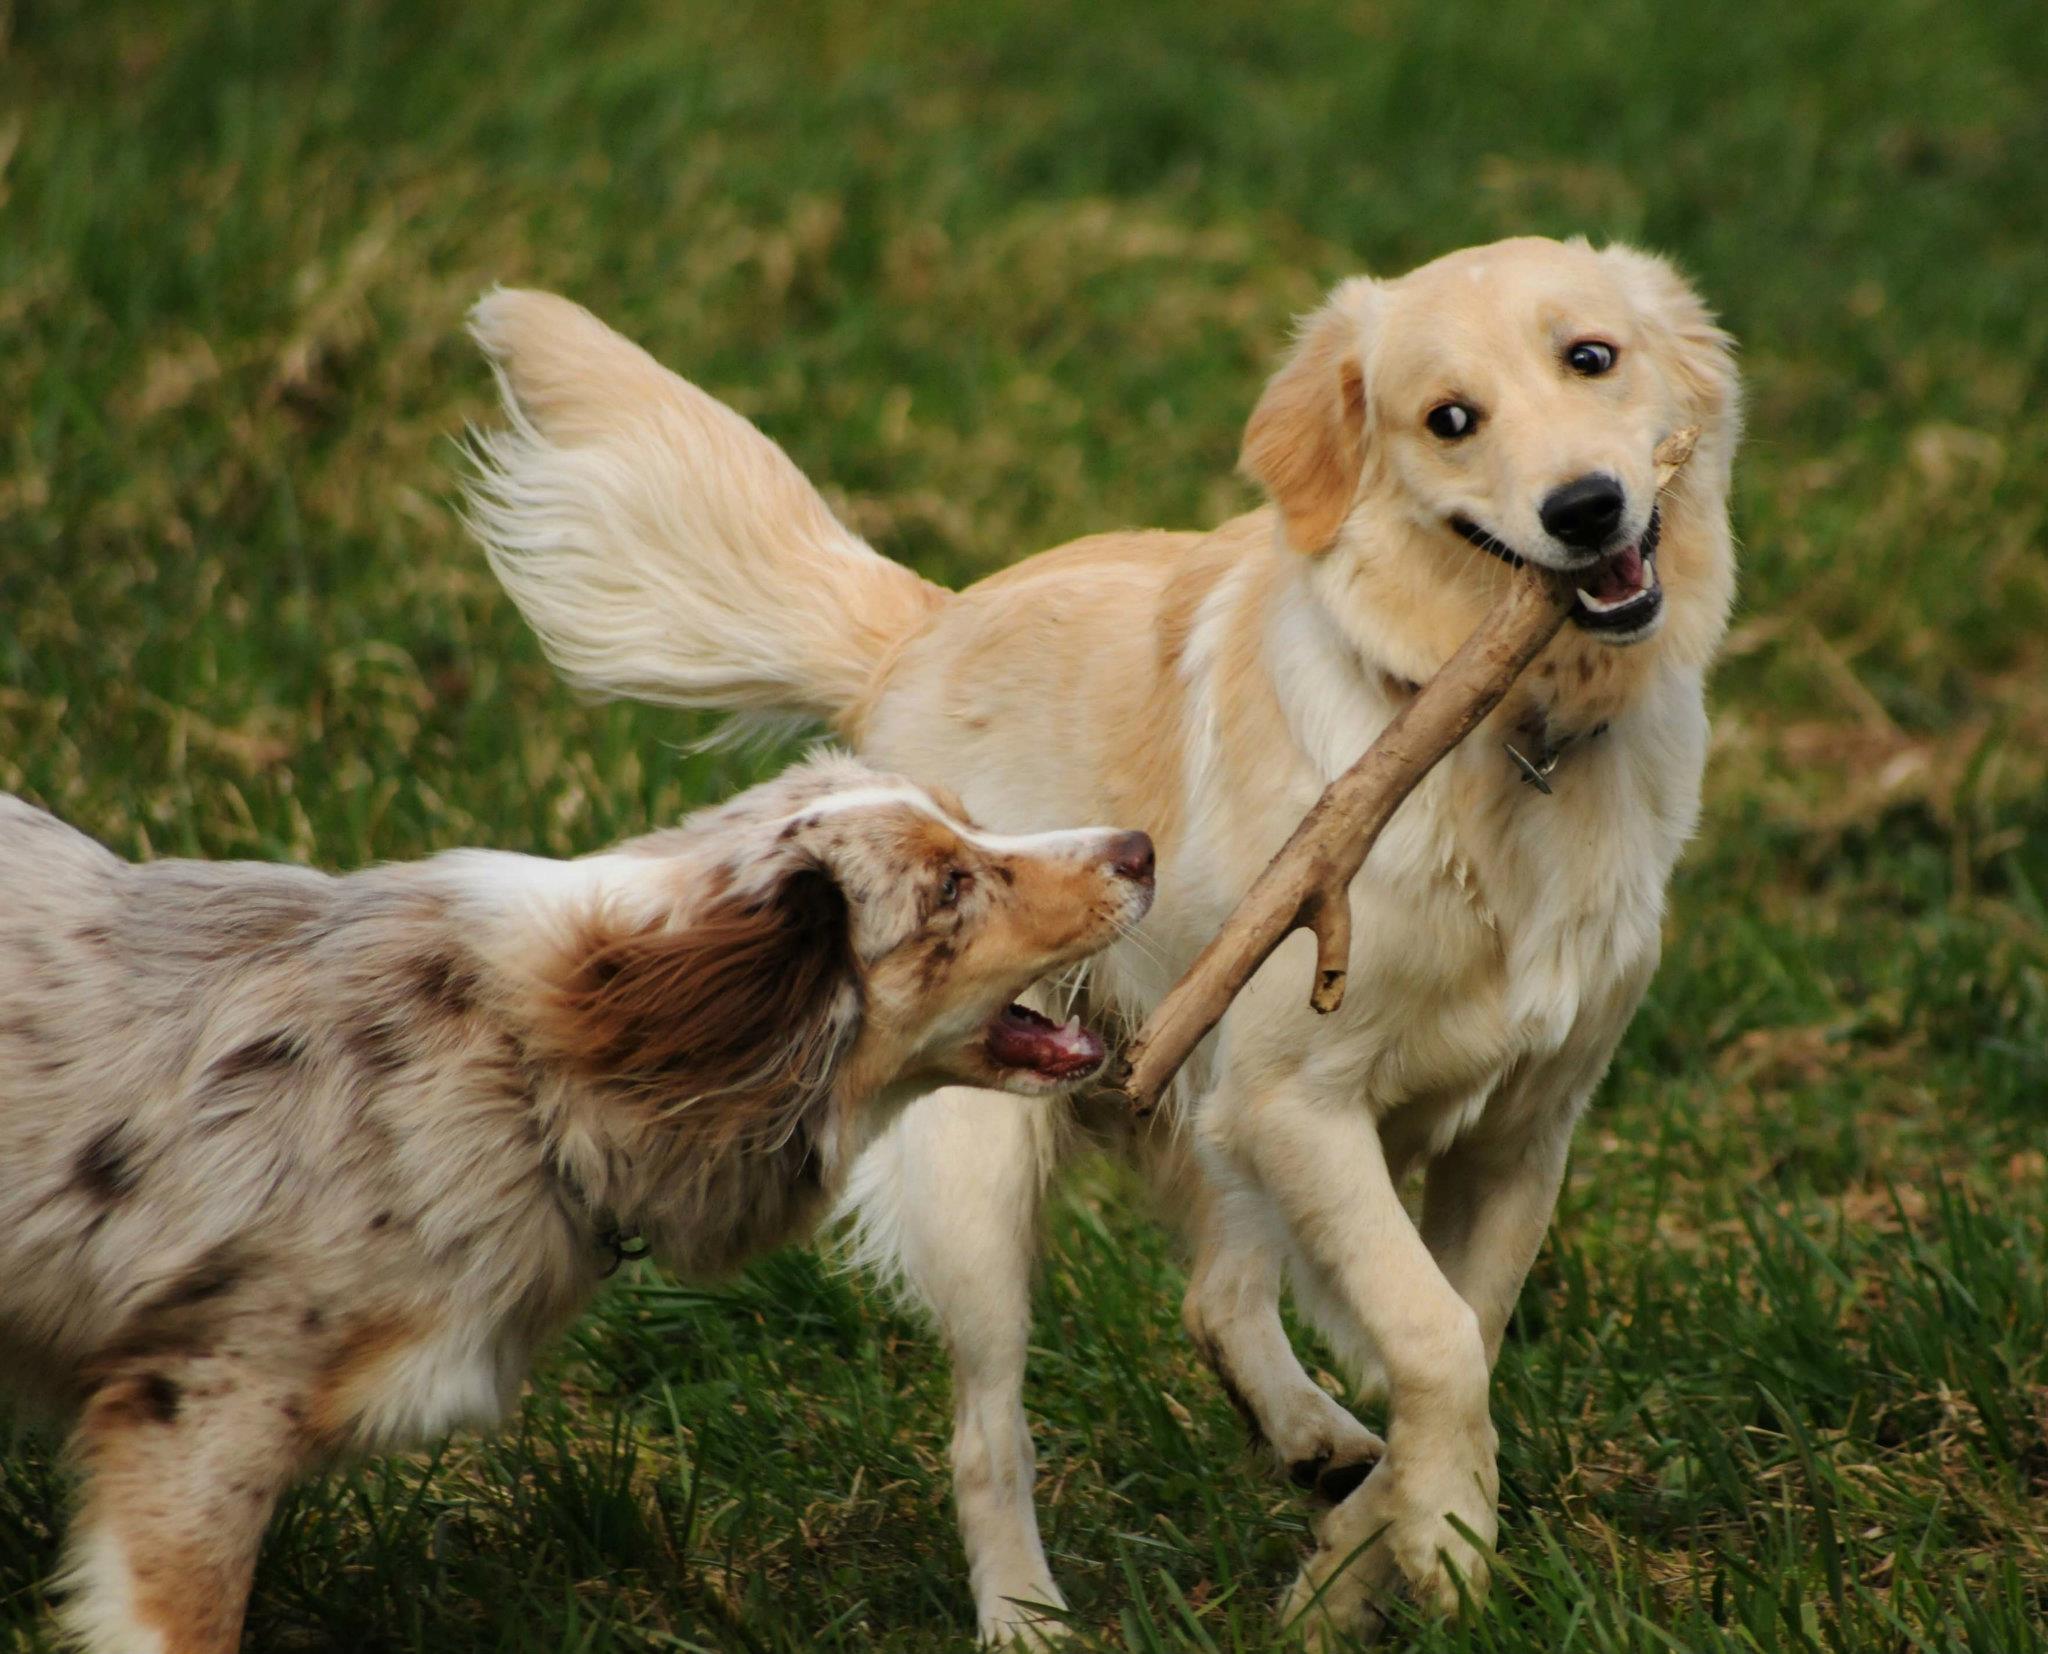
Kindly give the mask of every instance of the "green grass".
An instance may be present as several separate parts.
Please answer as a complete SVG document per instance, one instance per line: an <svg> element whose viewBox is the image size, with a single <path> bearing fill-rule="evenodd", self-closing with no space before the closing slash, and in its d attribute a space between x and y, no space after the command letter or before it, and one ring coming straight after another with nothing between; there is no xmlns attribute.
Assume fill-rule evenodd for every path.
<svg viewBox="0 0 2048 1654"><path fill-rule="evenodd" d="M585 300L766 425L880 546L952 581L1092 528L1214 521L1250 498L1230 471L1237 431L1289 322L1330 280L1517 231L1626 236L1680 257L1742 337L1753 412L1737 493L1746 596L1718 693L1708 821L1678 887L1665 966L1593 1115L1498 1377L1507 1557L1493 1605L1465 1626L1417 1631L1419 1650L2036 1650L2048 1648L2048 1160L2048 556L2048 38L2035 0L1818 0L1788 4L1123 3L416 5L0 0L0 778L129 853L286 857L343 865L469 842L580 852L744 782L742 759L684 755L695 720L577 703L555 684L453 521L451 436L490 405L461 313L492 280L546 283ZM636 1273L580 1328L504 1435L344 1472L297 1495L263 1558L250 1646L290 1650L942 1649L972 1635L944 1477L945 1370L922 1332L861 1283L788 1253L711 1292ZM1176 1329L1180 1266L1119 1181L1091 1173L1057 1214L1031 1378L1049 1538L1088 1648L1268 1648L1268 1608L1306 1542L1305 1510L1262 1475ZM29 1438L0 1467L0 1648L39 1649L63 1483L49 1443Z"/></svg>

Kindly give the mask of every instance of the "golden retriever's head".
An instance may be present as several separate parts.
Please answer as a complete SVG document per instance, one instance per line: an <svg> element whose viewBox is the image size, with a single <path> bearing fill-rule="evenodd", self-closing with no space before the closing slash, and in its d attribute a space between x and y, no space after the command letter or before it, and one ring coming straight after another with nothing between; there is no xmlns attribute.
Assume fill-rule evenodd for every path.
<svg viewBox="0 0 2048 1654"><path fill-rule="evenodd" d="M1377 564L1384 597L1439 613L1452 643L1486 603L1494 562L1526 560L1573 574L1580 595L1573 618L1587 641L1638 645L1668 630L1670 647L1703 661L1719 638L1733 588L1724 499L1739 417L1731 340L1665 262L1634 250L1525 238L1454 253L1396 280L1344 282L1307 322L1293 355L1270 383L1247 428L1242 462L1278 506L1290 544L1305 554L1346 553ZM1690 426L1703 433L1693 461L1660 500L1651 455L1665 437Z"/></svg>
<svg viewBox="0 0 2048 1654"><path fill-rule="evenodd" d="M600 892L556 970L548 1043L592 1076L668 1105L718 1099L719 1130L774 1137L791 1119L833 1099L857 1106L892 1088L955 1081L1027 1093L1066 1090L1094 1076L1106 1056L1101 1040L1075 1022L1062 1026L1013 1002L1037 979L1096 952L1143 918L1153 897L1153 848L1144 834L1100 828L1008 838L981 832L950 797L830 755L812 760L673 831L651 835L591 862Z"/></svg>

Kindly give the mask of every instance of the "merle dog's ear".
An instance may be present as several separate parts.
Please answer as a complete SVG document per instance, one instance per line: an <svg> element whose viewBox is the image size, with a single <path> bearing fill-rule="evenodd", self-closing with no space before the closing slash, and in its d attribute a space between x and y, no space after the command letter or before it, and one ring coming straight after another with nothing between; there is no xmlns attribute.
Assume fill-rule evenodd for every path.
<svg viewBox="0 0 2048 1654"><path fill-rule="evenodd" d="M1240 457L1240 469L1260 483L1281 512L1288 540L1299 551L1313 555L1329 549L1351 507L1361 479L1366 423L1364 363L1376 287L1369 278L1356 278L1338 286L1320 309L1305 320L1290 357L1269 381L1247 424Z"/></svg>
<svg viewBox="0 0 2048 1654"><path fill-rule="evenodd" d="M824 1096L859 1027L860 981L847 897L830 872L808 856L793 856L764 883L724 893L674 920L621 930L600 910L569 948L552 995L551 1031L558 1053L587 1075L671 1107L722 1098L721 1113L734 1128L769 1130Z"/></svg>

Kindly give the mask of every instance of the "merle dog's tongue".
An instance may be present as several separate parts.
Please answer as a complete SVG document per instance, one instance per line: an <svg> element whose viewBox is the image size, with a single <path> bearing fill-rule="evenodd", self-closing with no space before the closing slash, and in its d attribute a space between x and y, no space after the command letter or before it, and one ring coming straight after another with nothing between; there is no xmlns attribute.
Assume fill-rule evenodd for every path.
<svg viewBox="0 0 2048 1654"><path fill-rule="evenodd" d="M1640 544L1632 544L1620 552L1602 562L1594 573L1594 579L1587 587L1593 596L1604 602L1611 602L1630 596L1643 585L1643 561Z"/></svg>
<svg viewBox="0 0 2048 1654"><path fill-rule="evenodd" d="M1100 1065L1106 1053L1101 1040L1075 1022L1063 1026L1021 1005L1010 1005L992 1024L985 1044L990 1057L1001 1066L1028 1070L1052 1078L1063 1078Z"/></svg>

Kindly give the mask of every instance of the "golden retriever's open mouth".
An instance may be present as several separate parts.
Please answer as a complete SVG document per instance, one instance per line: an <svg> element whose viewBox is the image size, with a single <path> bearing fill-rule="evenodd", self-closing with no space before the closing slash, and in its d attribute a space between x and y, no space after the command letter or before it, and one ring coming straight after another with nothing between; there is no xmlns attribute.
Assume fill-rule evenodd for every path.
<svg viewBox="0 0 2048 1654"><path fill-rule="evenodd" d="M1103 1041L1073 1018L1062 1024L1015 1002L998 1014L989 1025L983 1047L990 1060L1001 1068L1029 1074L1052 1083L1063 1084L1087 1077L1101 1066L1107 1054Z"/></svg>
<svg viewBox="0 0 2048 1654"><path fill-rule="evenodd" d="M1663 593L1656 569L1656 555L1661 537L1661 511L1654 510L1641 538L1581 569L1572 571L1577 595L1571 618L1579 628L1601 634L1606 641L1631 644L1648 636L1662 613ZM1450 527L1470 543L1518 568L1527 560L1467 517L1452 517Z"/></svg>

